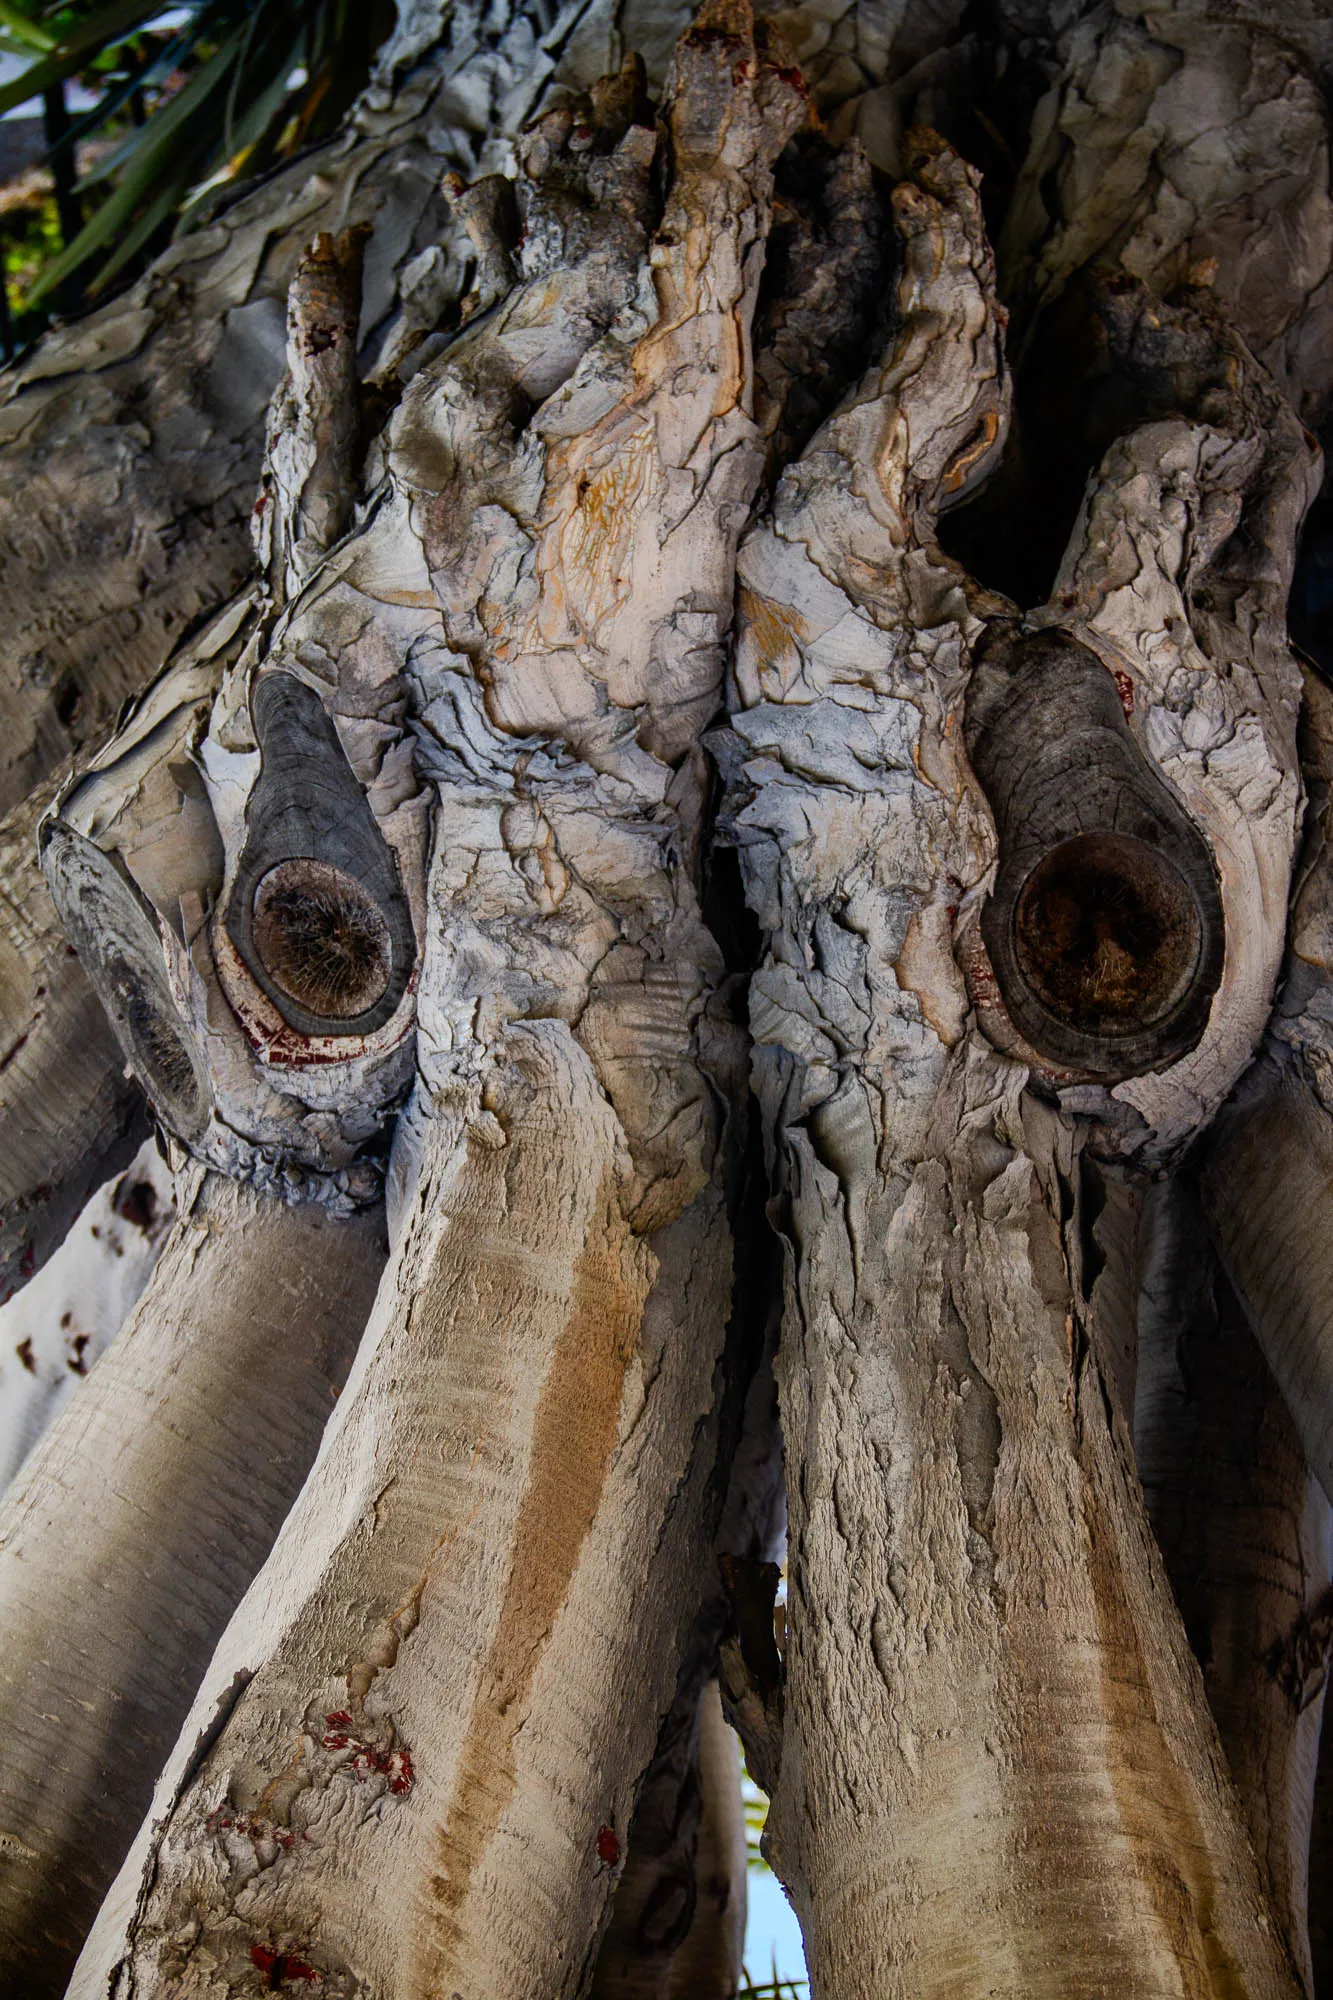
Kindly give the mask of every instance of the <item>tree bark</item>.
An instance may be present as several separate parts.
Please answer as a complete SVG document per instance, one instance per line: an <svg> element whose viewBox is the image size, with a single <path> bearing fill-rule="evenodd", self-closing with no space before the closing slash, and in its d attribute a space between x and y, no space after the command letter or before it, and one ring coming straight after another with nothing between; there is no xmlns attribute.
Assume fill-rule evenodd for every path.
<svg viewBox="0 0 1333 2000"><path fill-rule="evenodd" d="M1224 1266L1247 1312L1257 1340L1293 1415L1307 1460L1329 1496L1333 1496L1333 1298L1326 1275L1325 1230L1333 1147L1326 1080L1331 1034L1324 1018L1333 960L1327 913L1333 882L1328 843L1333 751L1333 696L1311 671L1306 674L1302 756L1310 798L1300 884L1293 906L1283 989L1257 1061L1207 1137L1201 1183L1203 1202Z"/></svg>
<svg viewBox="0 0 1333 2000"><path fill-rule="evenodd" d="M284 796L311 826L359 744L337 736L306 785L275 784L262 692L324 655L340 659L332 715L352 715L351 692L406 681L420 722L437 821L416 1003L418 1081L390 1170L398 1243L376 1316L314 1474L212 1664L141 1839L91 1936L71 1991L102 1990L119 1966L140 1992L197 1990L274 1965L313 1967L331 1993L367 1981L489 1995L580 1992L619 1867L638 1781L649 1761L705 1587L720 1501L718 1388L732 1301L727 1149L716 1106L736 1095L736 1030L712 1003L725 965L697 910L702 769L694 740L717 706L736 537L761 467L749 347L775 159L804 109L788 70L757 47L743 16L725 8L682 40L668 97L666 206L652 245L654 138L633 68L533 128L519 163L525 237L517 287L409 386L386 437L382 504L275 628L247 690L260 755L240 824L212 767L228 864L211 932L219 976L264 1059L230 1077L202 1058L213 1109L189 1132L158 1078L165 1113L196 1151L212 1143L223 1091L271 1091L278 1061L312 1110L334 1086L315 1050L358 1064L387 1026L307 1022L314 995L243 921L251 844L264 847L253 893L311 847L280 844ZM88 882L132 919L93 842L92 793L66 808ZM346 892L388 909L361 850L336 857ZM379 627L357 654L339 637L355 590ZM235 742L240 677L214 713L214 742ZM255 958L287 1031L264 1028ZM206 994L190 1004L197 1047L213 1032ZM373 785L366 841L389 825ZM309 1116L299 1143L315 1147L330 1127Z"/></svg>
<svg viewBox="0 0 1333 2000"><path fill-rule="evenodd" d="M1082 1259L1081 1116L1103 1151L1169 1159L1222 1099L1263 1025L1279 954L1297 795L1292 679L1280 613L1310 467L1289 418L1238 358L1225 430L1158 423L1113 447L1092 485L1038 642L1004 637L1011 612L938 554L933 521L1003 443L1006 397L978 207L970 174L934 140L922 140L914 178L894 196L904 247L896 340L781 483L774 511L741 548L735 818L752 901L771 948L751 991L759 1084L778 1152L789 1275L780 1382L789 1473L791 1590L782 1761L769 1828L774 1861L801 1913L815 1988L847 1995L950 1985L1083 1995L1204 1989L1293 1993L1296 1968L1277 1935L1137 1489L1123 1419L1085 1325L1094 1276ZM1234 678L1236 591L1217 612L1196 570L1193 620L1168 625L1182 575L1175 509L1206 511L1238 477L1245 507L1275 526L1250 596L1249 679ZM1173 907L1141 933L1064 931L1060 898L1096 909L1102 867L1124 898L1165 910L1136 839L1171 857ZM1169 674L1225 714L1244 780L1204 764L1162 702ZM1032 727L1064 688L1082 688L1083 711L1048 736ZM998 955L988 909L1009 895L1018 957ZM1219 861L1216 892L1193 860L1200 833L1178 829L1181 804Z"/></svg>
<svg viewBox="0 0 1333 2000"><path fill-rule="evenodd" d="M1140 1371L1134 1423L1136 1451L1148 1509L1243 1807L1270 1901L1308 1989L1313 1991L1307 1916L1307 1864L1327 1660L1327 1633L1318 1635L1333 1575L1333 1514L1307 1467L1292 1420L1212 1252L1192 1182L1186 1177L1153 1191L1140 1330Z"/></svg>
<svg viewBox="0 0 1333 2000"><path fill-rule="evenodd" d="M6 1142L0 1154L0 1296L8 1297L45 1263L94 1189L132 1157L147 1129L142 1091L127 1071L100 1001L74 954L37 866L37 824L52 802L59 785L46 783L0 822L0 1083L0 1113Z"/></svg>
<svg viewBox="0 0 1333 2000"><path fill-rule="evenodd" d="M747 1857L739 1748L735 1736L726 1723L716 1682L709 1682L700 1705L698 1759L701 1811L699 1837L695 1864L696 1894L693 1922L673 1961L668 1991L669 2000L733 2000L742 1976L747 1912Z"/></svg>
<svg viewBox="0 0 1333 2000"><path fill-rule="evenodd" d="M265 411L283 368L285 300L298 258L317 231L375 222L363 331L367 364L404 353L445 318L466 280L466 265L449 249L441 171L475 172L482 149L516 130L536 110L585 7L463 6L452 9L451 31L433 53L400 34L341 135L245 193L207 227L171 246L128 292L91 314L51 333L9 373L0 425L0 539L11 624L0 679L8 732L0 769L0 809L8 810L75 749L97 744L125 698L139 693L189 627L242 586L252 566L249 526L263 448ZM425 55L405 81L392 72Z"/></svg>
<svg viewBox="0 0 1333 2000"><path fill-rule="evenodd" d="M274 257L246 266L234 320L295 271L257 519L262 577L212 670L183 652L43 823L48 880L129 1061L175 1145L243 1190L313 1197L338 1243L387 1184L393 1256L361 1355L312 1474L212 1662L70 1992L532 1995L682 1990L693 1821L691 1745L718 1546L739 1555L724 1691L775 1794L769 1841L802 1918L817 1993L1295 1996L1303 1984L1300 1891L1318 1511L1271 1405L1243 1484L1236 1382L1262 1383L1228 1307L1218 1307L1217 1378L1170 1437L1146 1416L1163 1359L1203 1340L1163 1179L1210 1128L1201 1186L1220 1250L1317 1470L1327 1446L1322 1287L1324 918L1318 853L1304 879L1274 1017L1302 795L1284 604L1329 396L1328 22L1300 0L1280 34L1228 7L941 7L890 25L872 0L788 15L820 125L785 50L723 0L682 40L657 122L633 63L563 100L547 84L596 77L617 33L664 61L675 11L590 4L547 15L456 9L447 46L363 107L335 166L357 193L273 210ZM786 1297L780 1382L791 1508L789 1643L780 1661L761 1592L763 1536L719 1531L745 1293L768 1252L743 1176L745 984ZM537 122L449 196L467 251L435 243L438 120L499 134L540 104ZM1137 1483L1128 1419L1140 1365L1133 1264L1149 1224L1179 1297L1144 1318L1143 1448L1184 1622ZM412 189L370 240L360 330L352 279L362 192L391 184L406 133ZM758 948L722 894L708 746L723 771L718 830L739 848ZM240 205L200 255L198 298L255 242ZM1283 1532L1286 1568L1259 1533L1216 1574L1222 1507ZM406 7L389 69L441 41L440 6ZM1011 384L982 199L1013 303ZM1186 1435L1209 1516L1179 1503ZM216 491L245 463L251 429L219 449ZM731 723L717 727L734 600ZM886 227L875 171L903 176Z"/></svg>
<svg viewBox="0 0 1333 2000"><path fill-rule="evenodd" d="M301 1487L364 1325L382 1256L379 1216L334 1224L319 1208L286 1208L225 1180L191 1172L173 1234L130 1321L30 1459L0 1508L0 1591L6 1642L0 1677L5 1752L0 1778L0 1992L18 1998L61 1993L94 1912L124 1855L216 1641Z"/></svg>

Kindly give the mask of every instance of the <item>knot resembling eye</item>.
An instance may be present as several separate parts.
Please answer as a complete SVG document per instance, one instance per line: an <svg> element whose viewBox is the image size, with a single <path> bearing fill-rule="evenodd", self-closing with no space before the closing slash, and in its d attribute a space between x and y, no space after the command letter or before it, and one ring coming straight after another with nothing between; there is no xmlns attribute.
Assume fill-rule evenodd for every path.
<svg viewBox="0 0 1333 2000"><path fill-rule="evenodd" d="M1013 945L1017 964L1039 1003L1072 1029L1110 1038L1144 1031L1166 1021L1187 992L1199 963L1203 934L1199 909L1183 876L1167 856L1146 842L1114 832L1079 834L1056 846L1038 862L1020 889L1013 912Z"/></svg>
<svg viewBox="0 0 1333 2000"><path fill-rule="evenodd" d="M1139 749L1127 725L1114 680L1098 658L1062 632L993 639L976 669L968 700L967 735L972 764L994 812L1000 844L995 888L981 915L981 933L1009 1018L1032 1050L1054 1063L1100 1078L1122 1078L1172 1063L1199 1042L1221 974L1224 940L1221 900L1212 856L1199 830Z"/></svg>
<svg viewBox="0 0 1333 2000"><path fill-rule="evenodd" d="M246 807L246 840L226 914L226 930L250 975L289 1027L306 1036L368 1036L390 1020L403 996L415 962L416 940L394 855L383 836L318 693L291 674L275 670L258 678L250 701L262 766Z"/></svg>
<svg viewBox="0 0 1333 2000"><path fill-rule="evenodd" d="M293 1002L332 1021L354 1020L375 1006L387 991L393 970L391 930L379 908L356 879L332 864L302 857L276 865L260 880L253 897L251 934L254 950L276 987Z"/></svg>

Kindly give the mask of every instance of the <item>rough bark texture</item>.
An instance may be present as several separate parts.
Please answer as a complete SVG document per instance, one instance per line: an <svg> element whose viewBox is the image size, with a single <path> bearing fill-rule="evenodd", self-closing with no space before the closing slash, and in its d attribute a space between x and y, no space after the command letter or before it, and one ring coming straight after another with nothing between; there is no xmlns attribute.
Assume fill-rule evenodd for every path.
<svg viewBox="0 0 1333 2000"><path fill-rule="evenodd" d="M1328 1193L1333 1170L1333 1029L1328 1018L1333 967L1333 857L1328 846L1333 750L1333 694L1311 673L1307 673L1302 750L1310 798L1300 884L1293 906L1283 989L1259 1058L1214 1126L1205 1146L1201 1196L1224 1264L1249 1317L1256 1338L1292 1412L1309 1465L1333 1497L1333 1286L1328 1269Z"/></svg>
<svg viewBox="0 0 1333 2000"><path fill-rule="evenodd" d="M1140 1407L1183 1623L1138 1488L1127 1421L1138 1369L1132 1266L1172 1173L1232 1093L1271 1017L1302 798L1284 606L1329 390L1328 22L1300 3L1279 32L1226 6L811 7L785 16L822 128L783 49L723 0L680 43L658 122L624 44L665 68L678 11L592 2L534 15L422 0L319 184L276 179L174 260L194 290L172 322L158 276L34 358L14 460L69 432L104 384L106 434L70 449L65 523L81 522L125 427L121 385L157 361L141 514L202 390L292 288L256 528L263 580L173 661L43 824L47 877L130 1062L177 1146L247 1189L322 1204L345 1257L387 1183L394 1249L365 1342L306 1488L222 1642L70 1989L76 2000L315 1988L341 2000L681 1991L691 1870L694 1698L719 1546L741 1557L725 1688L776 1791L769 1839L805 1926L816 1992L1291 1999L1302 1987L1299 1857L1311 1742L1317 1515L1276 1415L1241 1488L1234 1389L1254 1360L1223 1307L1216 1380L1167 1436L1147 1401L1196 1338L1197 1289L1168 1244ZM1315 849L1263 1058L1223 1115L1202 1181L1219 1246L1315 1464L1328 1449L1322 1292L1325 889ZM764 956L748 993L786 1295L780 1381L792 1507L789 1646L776 1656L757 1527L729 1544L723 1500L742 1295L765 1256L745 1177L738 988L755 961L708 845L717 791L700 739L714 750ZM1258 1526L1228 1572L1174 1479L1191 1436L1190 1475ZM252 475L258 406L199 454L219 510ZM978 184L946 139L973 140L1012 298L1017 423ZM14 781L27 784L59 737L45 695L21 711ZM733 599L738 603L731 728L716 727ZM358 322L354 227L378 204ZM153 617L176 616L186 566L165 575ZM903 174L886 228L873 168Z"/></svg>
<svg viewBox="0 0 1333 2000"><path fill-rule="evenodd" d="M693 741L718 704L736 537L761 467L749 345L775 157L805 109L788 72L757 49L743 16L724 10L682 41L667 102L667 202L653 237L655 134L641 120L634 68L532 129L517 190L526 227L514 290L411 381L381 448L385 480L363 532L343 543L220 696L204 755L227 861L209 948L255 1055L221 1070L203 953L189 1015L214 1105L206 1131L177 1131L200 1152L237 1124L244 1089L301 1103L289 1145L338 1163L338 1117L371 1075L377 1036L267 1035L228 950L235 868L266 780L245 740L266 683L284 673L319 691L342 722L361 674L369 746L383 752L391 683L409 698L436 817L416 1006L418 1080L390 1169L396 1250L356 1371L301 1500L214 1660L142 1837L92 1935L71 1991L200 1992L277 1964L313 1967L331 1995L402 1989L550 1997L582 1991L644 1771L698 1611L719 1511L717 1389L729 1318L731 1260L717 1100L735 1094L736 1031L709 1001L725 967L696 903L703 771ZM394 788L349 728L340 737L383 831ZM95 788L67 806L92 851Z"/></svg>
<svg viewBox="0 0 1333 2000"><path fill-rule="evenodd" d="M475 171L481 146L515 131L538 106L585 7L478 7L453 7L450 32L407 81L393 87L393 62L411 60L410 46L387 50L384 76L358 104L343 135L247 192L211 225L171 247L124 296L48 337L6 377L0 440L5 475L0 534L10 626L0 679L7 725L0 803L7 810L78 745L97 743L125 696L138 694L189 624L233 594L251 569L249 525L264 438L265 413L283 367L285 300L299 256L318 231L376 223L361 326L369 364L428 335L457 298L467 267L449 248L442 170Z"/></svg>
<svg viewBox="0 0 1333 2000"><path fill-rule="evenodd" d="M1213 1254L1192 1184L1186 1178L1151 1193L1139 1333L1139 1369L1134 1421L1136 1453L1151 1518L1242 1804L1273 1909L1307 1983L1311 1983L1306 1902L1310 1826L1327 1663L1327 1598L1333 1575L1333 1514L1307 1467L1292 1420Z"/></svg>
<svg viewBox="0 0 1333 2000"><path fill-rule="evenodd" d="M0 1589L5 1645L0 1671L0 1991L16 2000L60 1994L92 1916L123 1857L214 1645L301 1487L364 1325L381 1259L381 1216L337 1226L319 1208L288 1208L192 1168L179 1220L133 1317L28 1462L0 1508Z"/></svg>
<svg viewBox="0 0 1333 2000"><path fill-rule="evenodd" d="M37 823L53 801L57 785L42 785L0 823L0 1113L5 1141L0 1151L0 1296L9 1296L46 1262L92 1191L134 1153L147 1128L141 1087L127 1072L103 1007L75 956L37 866Z"/></svg>
<svg viewBox="0 0 1333 2000"><path fill-rule="evenodd" d="M1108 1149L1169 1156L1224 1097L1263 1024L1281 945L1297 796L1294 677L1281 621L1291 546L1311 475L1297 429L1238 353L1207 425L1183 419L1148 426L1113 447L1092 486L1051 605L1029 623L1075 638L1112 669L1139 758L1165 777L1215 855L1228 948L1197 1046L1159 1070L1105 1084L1020 1040L978 919L996 876L994 826L960 744L969 665L987 628L1013 616L938 554L933 520L1000 448L1007 403L978 206L969 172L931 141L894 201L905 245L896 340L780 485L774 511L741 548L734 814L753 905L771 945L751 992L758 1082L779 1151L789 1275L781 1375L792 1528L783 1756L768 1838L801 1915L816 1988L844 1995L1000 1987L1066 1996L1200 1990L1293 1993L1298 1974L1265 1911L1263 1889L1130 1466L1128 1439L1084 1322L1094 1278L1082 1260L1079 1113ZM1229 550L1211 597L1208 563L1243 508L1273 519L1239 633ZM1056 842L1117 831L1115 786L1067 796ZM1090 977L1106 952L1135 951L1111 923L1084 944ZM1130 290L1129 344L1151 309ZM1060 1110L1024 1090L1034 1070Z"/></svg>

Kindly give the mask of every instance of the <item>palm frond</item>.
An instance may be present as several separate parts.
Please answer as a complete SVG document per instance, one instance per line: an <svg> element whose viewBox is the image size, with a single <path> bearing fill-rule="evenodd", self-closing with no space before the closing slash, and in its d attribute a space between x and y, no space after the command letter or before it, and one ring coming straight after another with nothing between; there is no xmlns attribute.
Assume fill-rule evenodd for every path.
<svg viewBox="0 0 1333 2000"><path fill-rule="evenodd" d="M188 0L163 23L165 0L64 0L56 28L41 21L36 0L0 0L0 39L34 57L0 92L0 112L63 88L71 78L99 92L96 104L66 125L61 118L45 155L68 190L72 176L60 160L79 157L78 201L66 200L64 243L36 273L24 300L28 333L38 330L33 310L59 294L63 311L77 305L79 293L97 297L175 232L197 227L242 177L261 172L333 130L367 79L375 49L392 26L393 0ZM102 150L89 159L86 144L94 139ZM70 12L83 7L83 17L68 25Z"/></svg>

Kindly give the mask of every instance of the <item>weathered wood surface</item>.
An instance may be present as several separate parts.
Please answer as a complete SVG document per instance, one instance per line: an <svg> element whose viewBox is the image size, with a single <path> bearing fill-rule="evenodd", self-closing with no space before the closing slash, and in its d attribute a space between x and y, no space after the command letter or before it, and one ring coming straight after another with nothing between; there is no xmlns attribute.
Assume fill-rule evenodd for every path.
<svg viewBox="0 0 1333 2000"><path fill-rule="evenodd" d="M1333 933L1329 925L1333 879L1329 846L1330 782L1333 778L1333 695L1311 671L1306 674L1302 749L1309 796L1301 871L1292 910L1282 990L1258 1058L1209 1134L1203 1152L1201 1194L1218 1251L1290 1410L1311 1468L1333 1498L1333 1293L1328 1272L1329 1185L1333 1174L1333 1102L1329 1094L1333 1033L1328 1017L1333 993Z"/></svg>
<svg viewBox="0 0 1333 2000"><path fill-rule="evenodd" d="M132 1318L100 1361L83 1394L65 1407L0 1505L0 1615L6 1640L0 1665L0 1991L16 2000L61 1994L90 1921L131 1839L225 1622L265 1556L309 1469L364 1326L382 1257L382 1213L338 1225L317 1207L291 1208L191 1167L174 1230Z"/></svg>
<svg viewBox="0 0 1333 2000"><path fill-rule="evenodd" d="M742 549L732 729L711 734L767 955L749 995L788 1279L782 1391L791 1463L793 1576L786 1678L730 1691L757 1708L775 1777L774 1854L802 1912L817 1988L846 1995L1011 1988L1031 1996L1300 1991L1299 1803L1312 1727L1238 1654L1195 1665L1137 1487L1127 1424L1137 1364L1131 1267L1145 1179L1172 1171L1236 1086L1272 1011L1302 799L1283 605L1316 455L1297 418L1323 414L1329 241L1321 23L1299 6L1283 39L1229 9L1038 10L1007 0L982 27L948 6L890 26L867 4L789 18L827 127L773 160L802 115L790 66L723 5L681 46L663 145L631 64L516 142L517 180L449 187L466 250L421 249L362 356L369 405L395 405L349 511L358 389L348 250L322 238L290 293L288 368L269 431L258 590L211 680L181 659L64 801L47 862L159 1116L199 1160L344 1217L376 1199L387 1136L394 1256L361 1358L309 1485L220 1651L71 1990L200 1993L318 1977L330 1994L583 1992L716 1549L741 1103L733 967L699 916L713 797L698 735L717 719L737 540L760 479L800 452ZM1096 467L1048 601L1025 614L940 553L937 517L977 495L1005 452L1010 392L974 178L938 139L904 140L907 107L983 128L1004 63L1034 86L1032 129L993 130L1022 368L1083 315L1102 371L1082 447ZM442 69L471 129L512 129L508 80L600 69L610 13L593 4L532 24L460 10ZM1313 1450L1323 1448L1317 1189L1305 1217L1278 1216L1302 1267L1242 1282L1247 1228L1208 1192L1222 1248ZM1278 1022L1221 1135L1282 1075L1321 1146L1320 908L1306 895ZM659 1881L685 1880L680 1771L666 1772ZM1226 1184L1234 1207L1286 1114L1273 1094ZM897 299L868 163L899 172ZM1268 1572L1231 1580L1258 1622L1282 1623L1285 1584ZM617 25L661 62L677 21L628 7ZM405 8L397 48L406 63L440 35L439 7ZM670 1926L625 1977L684 1978ZM328 308L329 366L304 367L300 336ZM840 379L885 348L829 422Z"/></svg>
<svg viewBox="0 0 1333 2000"><path fill-rule="evenodd" d="M0 822L0 1109L5 1143L0 1148L0 1295L9 1296L42 1267L95 1187L133 1155L147 1127L140 1085L126 1073L116 1038L56 913L37 864L37 824L59 788L53 783L40 786Z"/></svg>
<svg viewBox="0 0 1333 2000"><path fill-rule="evenodd" d="M255 687L284 670L320 687L320 639L340 674L324 696L342 721L350 688L402 687L417 723L436 821L416 1004L416 1092L399 1125L390 1184L396 1248L365 1343L311 1479L215 1658L142 1836L92 1934L71 1991L101 1991L118 1966L139 1993L204 1991L266 1962L311 1964L331 1994L414 1985L484 1995L578 1993L618 1870L634 1803L707 1581L719 1506L717 1391L732 1297L720 1108L736 1093L737 1032L711 1000L726 968L697 906L703 770L693 741L718 704L736 541L762 462L748 336L763 258L773 161L805 109L785 67L758 50L742 14L724 10L681 41L669 94L666 210L654 213L654 136L632 66L580 106L549 114L524 140L518 196L526 224L515 290L413 378L384 439L385 484L363 531L342 544L275 628L253 670ZM329 1130L349 1083L307 1062L296 1034L256 1047L252 1086L305 1097L304 1145ZM240 677L209 725L218 747L245 742ZM214 780L229 868L240 837L221 780ZM370 599L374 618L349 645L349 606ZM202 1759L193 1748L223 1702L226 1716ZM366 784L355 730L342 745Z"/></svg>
<svg viewBox="0 0 1333 2000"><path fill-rule="evenodd" d="M1083 1260L1081 1151L1088 1131L1102 1148L1149 1160L1176 1155L1232 1087L1272 1004L1298 804L1295 670L1285 650L1281 603L1312 466L1294 422L1236 349L1205 422L1183 416L1132 432L1110 451L1090 489L1053 601L1028 627L1065 633L1099 657L1118 690L1138 755L1163 778L1212 848L1227 933L1221 977L1195 1047L1163 1069L1097 1082L1020 1040L978 921L995 879L995 825L962 748L969 669L984 636L1015 617L937 552L933 522L1001 446L1007 402L986 250L970 172L932 141L894 200L905 249L895 341L780 484L773 513L742 545L732 810L751 897L770 949L751 991L757 1079L777 1147L789 1288L780 1373L788 1464L792 1577L781 1768L769 1828L774 1859L801 1912L815 1987L845 1996L960 1986L1067 1995L1174 1991L1182 1980L1253 1994L1294 1994L1298 1972L1266 1913L1262 1884L1137 1488L1123 1415L1085 1326L1099 1280ZM1114 826L1115 786L1065 799L1069 834ZM1207 569L1243 509L1262 548L1240 584L1232 548ZM1126 339L1155 311L1130 288Z"/></svg>
<svg viewBox="0 0 1333 2000"><path fill-rule="evenodd" d="M1248 1823L1275 1918L1310 1989L1312 1984L1307 1912L1307 1863L1328 1658L1327 1607L1333 1572L1333 1511L1306 1464L1296 1428L1213 1253L1190 1175L1149 1191L1144 1239L1134 1440L1148 1510Z"/></svg>

